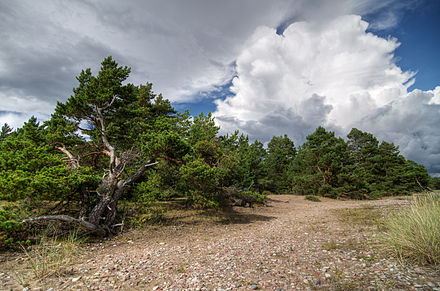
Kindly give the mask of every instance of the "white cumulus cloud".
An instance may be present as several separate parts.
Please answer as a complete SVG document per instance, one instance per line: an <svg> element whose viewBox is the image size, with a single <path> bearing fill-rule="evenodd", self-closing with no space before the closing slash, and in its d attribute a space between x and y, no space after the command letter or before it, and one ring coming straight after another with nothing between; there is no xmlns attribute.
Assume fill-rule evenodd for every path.
<svg viewBox="0 0 440 291"><path fill-rule="evenodd" d="M237 128L255 138L266 141L272 136L287 133L299 144L305 141L305 137L321 124L343 136L353 127L372 132L382 139L399 144L402 152L409 158L425 164L432 171L440 171L435 166L440 160L438 153L440 133L436 133L436 125L440 124L439 103L439 88L429 92L415 91L408 93L408 87L414 83L414 73L402 71L395 63L394 52L399 45L398 41L393 38L383 39L367 31L368 24L356 15L344 15L326 23L311 21L297 22L289 26L282 35L278 35L274 29L264 26L257 29L243 49L236 62L236 75L230 88L233 95L225 99L217 101L216 120L226 132Z"/></svg>
<svg viewBox="0 0 440 291"><path fill-rule="evenodd" d="M10 2L0 1L0 116L5 119L4 111L21 112L23 117L38 113L40 105L34 103L34 108L15 106L13 98L21 98L21 103L29 101L29 96L44 103L45 113L51 112L57 101L65 101L72 93L72 88L77 85L75 77L83 69L89 67L96 73L103 58L112 55L120 64L132 67L132 73L129 81L137 84L148 81L154 83L154 91L162 93L173 102L198 102L223 85L228 83L234 74L233 65L243 46L243 40L248 39L258 26L283 27L292 21L318 19L323 22L338 15L350 13L365 15L385 12L392 15L405 8L396 0L340 0L336 1L318 0L169 0L165 1L145 0L120 1L116 0L86 0L78 1L23 0Z"/></svg>

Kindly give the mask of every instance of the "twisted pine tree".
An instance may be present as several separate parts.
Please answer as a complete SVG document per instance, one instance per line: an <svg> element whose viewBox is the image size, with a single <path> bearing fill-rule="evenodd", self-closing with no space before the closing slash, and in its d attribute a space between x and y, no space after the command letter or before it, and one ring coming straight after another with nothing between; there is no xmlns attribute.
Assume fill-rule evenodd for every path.
<svg viewBox="0 0 440 291"><path fill-rule="evenodd" d="M84 185L80 187L81 197L81 208L77 218L64 215L55 215L32 218L25 221L52 219L78 223L90 230L102 234L110 233L115 223L119 200L126 189L140 178L148 168L156 164L156 159L177 144L169 141L178 138L169 131L176 118L175 113L168 101L152 93L151 84L136 86L124 83L129 76L130 68L119 66L110 56L102 62L100 71L97 76L93 76L90 69L83 70L77 78L79 86L73 90L74 94L64 103L58 103L50 121L46 123L47 132L46 140L57 150L64 154L67 167L72 171L83 166L93 167L96 173L102 177L96 189L90 189Z"/></svg>

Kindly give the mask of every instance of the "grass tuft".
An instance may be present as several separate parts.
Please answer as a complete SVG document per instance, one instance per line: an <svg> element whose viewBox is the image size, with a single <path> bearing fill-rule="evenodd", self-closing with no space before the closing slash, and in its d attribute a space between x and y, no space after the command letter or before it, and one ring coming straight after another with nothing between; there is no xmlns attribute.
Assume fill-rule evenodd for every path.
<svg viewBox="0 0 440 291"><path fill-rule="evenodd" d="M425 264L440 265L440 194L434 194L420 195L413 198L409 208L392 215L384 222L385 232L382 238L385 244L389 246L397 255L402 260L414 263Z"/></svg>
<svg viewBox="0 0 440 291"><path fill-rule="evenodd" d="M80 250L80 242L77 232L72 232L64 239L59 239L58 237L48 238L45 236L42 237L39 244L33 247L29 250L24 247L23 248L25 254L27 265L36 279L40 280L53 275L61 275L67 271L67 267L72 263L74 256L78 254Z"/></svg>

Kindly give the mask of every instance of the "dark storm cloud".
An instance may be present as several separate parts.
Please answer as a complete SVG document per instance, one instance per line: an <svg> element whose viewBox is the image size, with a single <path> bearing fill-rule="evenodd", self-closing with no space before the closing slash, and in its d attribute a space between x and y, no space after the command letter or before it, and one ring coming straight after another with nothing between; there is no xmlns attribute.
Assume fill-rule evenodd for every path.
<svg viewBox="0 0 440 291"><path fill-rule="evenodd" d="M382 107L387 103L407 94L405 83L413 77L412 72L401 72L388 57L399 46L394 39L380 40L375 35L366 33L360 16L341 17L339 24L326 35L328 43L318 50L322 41L317 32L326 28L341 15L353 14L378 16L369 18L371 27L377 29L385 29L398 23L402 11L415 2L391 0L342 0L338 1L316 0L235 0L103 1L79 1L19 0L21 1L0 1L0 123L7 122L16 127L32 115L46 120L58 100L62 101L69 97L77 84L75 78L81 70L90 67L96 73L103 58L112 55L120 64L132 67L130 82L137 83L153 82L155 91L174 101L188 104L218 97L216 119L229 131L240 129L259 140L268 140L274 135L289 134L298 145L320 124L343 135L353 120L365 116L363 125L401 145L402 152L417 161L426 163L432 171L437 171L440 158L436 145L440 144L436 130L438 123L436 107L429 105L421 107L432 120L420 119L411 111L419 107L408 103L404 106L392 104L387 114ZM334 64L335 56L325 50L339 43L346 44L341 50L343 57L347 51L354 63L345 63L349 58L340 58ZM310 24L301 38L294 28L300 29L306 24L294 23L293 28L288 25L302 19ZM227 85L231 90L231 98L211 93ZM276 34L276 27L286 29L284 38ZM383 115L368 119L377 108ZM366 65L355 74L352 69L358 64ZM379 125L375 120L382 120L389 127ZM230 82L235 75L238 82L236 86ZM366 37L368 42L355 44ZM307 46L315 37L317 43ZM386 92L382 95L378 93L379 88ZM288 49L289 38L293 49ZM411 130L401 125L406 122ZM374 54L364 56L364 51ZM393 115L405 117L392 119ZM364 93L357 90L365 87ZM389 100L383 96L393 96Z"/></svg>
<svg viewBox="0 0 440 291"><path fill-rule="evenodd" d="M409 159L425 165L430 173L435 174L440 174L440 135L438 129L440 122L440 104L436 103L436 93L440 95L440 87L434 91L430 91L426 92L418 90L413 91L406 96L379 109L378 111L359 122L358 127L363 130L374 132L379 139L393 142L400 147L402 154Z"/></svg>
<svg viewBox="0 0 440 291"><path fill-rule="evenodd" d="M0 36L3 41L0 45L0 93L3 100L2 108L12 110L14 105L8 106L8 98L36 99L54 105L57 100L64 100L71 95L72 89L76 84L75 76L87 65L92 65L96 67L97 60L101 60L108 55L117 55L112 49L86 36L81 36L72 31L64 29L50 19L43 17L36 11L27 9L23 2L16 2L6 5L3 1L0 5ZM18 111L23 108L14 108Z"/></svg>

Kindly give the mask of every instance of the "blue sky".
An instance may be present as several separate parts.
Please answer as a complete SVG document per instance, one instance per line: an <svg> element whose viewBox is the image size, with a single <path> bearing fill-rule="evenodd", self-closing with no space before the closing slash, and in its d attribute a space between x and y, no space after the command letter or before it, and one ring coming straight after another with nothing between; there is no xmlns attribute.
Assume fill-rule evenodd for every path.
<svg viewBox="0 0 440 291"><path fill-rule="evenodd" d="M373 29L372 32L380 36L385 37L391 36L397 38L401 44L399 48L396 49L395 54L398 59L397 63L402 69L416 71L416 82L410 89L430 90L439 85L440 81L440 59L439 55L440 47L440 1L434 0L427 0L418 2L402 12L399 16L398 24L394 27L389 28L382 31ZM380 12L374 14L365 16L366 21L374 20Z"/></svg>
<svg viewBox="0 0 440 291"><path fill-rule="evenodd" d="M212 111L222 133L239 130L251 138L266 142L274 135L288 134L298 146L317 126L323 126L344 137L353 126L372 133L380 139L396 143L405 157L424 164L432 174L440 174L440 69L439 49L440 45L440 1L434 0L222 0L171 0L167 1L143 0L119 1L115 0L51 1L20 0L0 3L0 121L16 128L33 115L43 121L48 119L57 101L66 101L76 84L75 78L82 69L89 67L96 73L102 60L110 55L122 65L129 65L133 69L129 81L135 84L152 82L155 92L164 94L180 112L187 108L193 114Z"/></svg>

